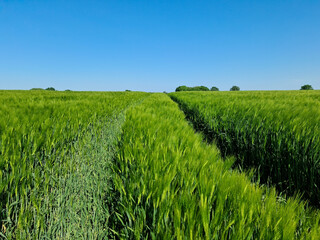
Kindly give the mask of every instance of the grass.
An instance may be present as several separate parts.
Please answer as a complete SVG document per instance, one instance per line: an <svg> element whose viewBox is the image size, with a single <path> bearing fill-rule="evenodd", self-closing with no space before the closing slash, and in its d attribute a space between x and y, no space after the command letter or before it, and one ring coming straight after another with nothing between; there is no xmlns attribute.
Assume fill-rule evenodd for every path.
<svg viewBox="0 0 320 240"><path fill-rule="evenodd" d="M185 121L185 117L176 104L171 101L169 97L163 94L153 94L136 107L128 110L123 128L123 133L113 179L118 195L118 203L114 222L117 222L113 230L118 238L125 239L317 239L320 233L319 222L319 213L305 208L304 203L294 198L279 198L274 188L261 187L252 183L246 174L230 169L234 159L227 159L223 161L217 148L202 141L202 136L194 133L193 128Z"/></svg>
<svg viewBox="0 0 320 240"><path fill-rule="evenodd" d="M320 191L320 130L319 126L320 118L320 91L271 91L267 92L260 91L256 92L226 92L204 93L173 93L169 96L177 102L188 118L192 122L195 129L203 133L208 142L214 142L219 148L224 157L231 155L236 157L235 165L243 169L254 167L262 184L272 184L280 191L286 194L293 195L297 193L303 194L303 198L313 205L319 207Z"/></svg>
<svg viewBox="0 0 320 240"><path fill-rule="evenodd" d="M42 214L47 215L47 224L37 237L51 239L107 239L109 235L109 219L112 209L112 205L115 201L111 181L112 174L111 169L112 163L116 149L115 147L121 132L121 126L124 121L124 114L122 113L118 117L107 122L101 130L101 134L87 133L83 140L84 144L75 144L75 155L72 156L70 166L76 166L76 168L71 167L66 176L60 176L57 180L58 185L50 195L46 197L47 206L42 209Z"/></svg>
<svg viewBox="0 0 320 240"><path fill-rule="evenodd" d="M179 108L166 94L153 94L130 92L106 93L80 92L16 91L0 91L0 178L0 205L1 237L5 239L317 239L320 234L319 212L307 207L305 203L297 198L288 198L279 196L274 188L263 187L250 181L250 176L231 167L237 159L230 157L223 158L215 144L209 144L203 141L203 136L196 133Z"/></svg>
<svg viewBox="0 0 320 240"><path fill-rule="evenodd" d="M0 140L0 207L1 237L11 239L32 239L47 236L64 239L73 237L76 229L83 229L79 233L91 234L84 230L101 223L101 218L97 215L91 216L92 211L102 212L100 203L107 200L95 196L100 195L109 182L97 184L102 175L101 171L107 166L113 153L107 135L112 139L119 129L115 123L110 125L112 119L116 119L127 107L149 94L143 93L105 93L26 91L0 91ZM105 143L107 148L103 152L97 142ZM100 234L99 228L92 230L92 238L96 234ZM70 216L66 216L63 209L67 209ZM86 227L79 225L90 222ZM99 160L107 161L105 163L95 162ZM86 211L90 217L85 219ZM77 205L81 202L86 206ZM96 222L91 222L93 216ZM90 158L98 158L91 161ZM102 136L107 138L101 140ZM96 148L100 148L99 153ZM105 176L101 179L109 178Z"/></svg>

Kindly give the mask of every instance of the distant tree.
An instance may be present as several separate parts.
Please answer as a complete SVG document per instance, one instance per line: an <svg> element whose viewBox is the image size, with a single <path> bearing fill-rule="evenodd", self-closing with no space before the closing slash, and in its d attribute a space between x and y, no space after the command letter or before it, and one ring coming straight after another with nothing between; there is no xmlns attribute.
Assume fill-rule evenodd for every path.
<svg viewBox="0 0 320 240"><path fill-rule="evenodd" d="M188 87L183 85L184 86L181 86L177 87L175 91L177 92L182 91L188 91L189 88Z"/></svg>
<svg viewBox="0 0 320 240"><path fill-rule="evenodd" d="M125 90L127 92L131 92L131 90L127 90L129 89Z"/></svg>
<svg viewBox="0 0 320 240"><path fill-rule="evenodd" d="M214 91L219 91L219 88L218 88L214 86L209 90Z"/></svg>
<svg viewBox="0 0 320 240"><path fill-rule="evenodd" d="M312 86L308 84L306 85L301 86L301 89L299 90L313 90Z"/></svg>
<svg viewBox="0 0 320 240"><path fill-rule="evenodd" d="M67 91L68 91L68 92L72 90L68 89L64 90Z"/></svg>
<svg viewBox="0 0 320 240"><path fill-rule="evenodd" d="M51 87L49 87L44 90L52 91L55 91L55 88Z"/></svg>
<svg viewBox="0 0 320 240"><path fill-rule="evenodd" d="M196 87L192 87L191 86L190 91L209 91L209 88L205 86L194 86Z"/></svg>
<svg viewBox="0 0 320 240"><path fill-rule="evenodd" d="M177 87L175 91L177 92L182 91L209 91L209 88L205 87L206 86L201 86L189 87L182 85L184 86L181 86Z"/></svg>
<svg viewBox="0 0 320 240"><path fill-rule="evenodd" d="M45 90L42 88L31 88L33 89L29 89L32 90Z"/></svg>
<svg viewBox="0 0 320 240"><path fill-rule="evenodd" d="M232 91L240 91L240 87L236 86L234 86L229 90Z"/></svg>

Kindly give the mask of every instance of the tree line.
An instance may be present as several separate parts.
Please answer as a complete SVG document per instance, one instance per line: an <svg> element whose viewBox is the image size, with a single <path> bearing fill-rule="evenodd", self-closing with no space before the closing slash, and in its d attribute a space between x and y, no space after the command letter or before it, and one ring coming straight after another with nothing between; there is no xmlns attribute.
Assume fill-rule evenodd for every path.
<svg viewBox="0 0 320 240"><path fill-rule="evenodd" d="M29 90L43 90L52 91L56 91L56 89L52 87L49 87L45 89L43 88L33 88ZM66 89L65 91L72 91L70 89Z"/></svg>
<svg viewBox="0 0 320 240"><path fill-rule="evenodd" d="M182 86L177 87L175 91L177 92L182 91L219 91L219 88L214 86L209 89L208 87L204 86L202 86L188 87L184 85ZM300 90L313 90L313 87L311 85L307 84L302 86L301 86ZM230 89L230 91L240 91L240 87L238 86L232 86Z"/></svg>
<svg viewBox="0 0 320 240"><path fill-rule="evenodd" d="M182 86L177 87L175 91L177 92L182 91L219 91L219 88L214 86L209 89L208 87L204 86L202 86L188 87L184 85ZM239 91L240 89L240 87L236 86L232 86L230 89L230 91Z"/></svg>

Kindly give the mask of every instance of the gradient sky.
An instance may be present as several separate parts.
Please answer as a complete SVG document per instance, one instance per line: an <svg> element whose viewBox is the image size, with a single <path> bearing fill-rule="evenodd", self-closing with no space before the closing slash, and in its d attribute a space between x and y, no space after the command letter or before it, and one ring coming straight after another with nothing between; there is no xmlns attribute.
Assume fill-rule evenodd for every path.
<svg viewBox="0 0 320 240"><path fill-rule="evenodd" d="M210 1L194 0L190 1L164 0L78 0L74 1L50 0L0 0L0 89L29 89L33 87L80 90L117 91L129 90L168 92L174 91L177 86L182 85L192 86L203 85L209 87L216 86L222 90L229 90L231 86L237 85L243 90L287 90L298 89L305 84L310 84L316 89L320 89L320 1L292 0L257 0L253 1L243 0Z"/></svg>

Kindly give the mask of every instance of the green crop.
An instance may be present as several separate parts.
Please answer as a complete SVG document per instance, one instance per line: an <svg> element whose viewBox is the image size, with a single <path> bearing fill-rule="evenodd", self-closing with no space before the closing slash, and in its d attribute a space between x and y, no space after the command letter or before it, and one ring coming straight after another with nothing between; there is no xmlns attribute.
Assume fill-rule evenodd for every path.
<svg viewBox="0 0 320 240"><path fill-rule="evenodd" d="M279 196L274 188L270 188L250 182L253 171L249 174L231 168L236 159L232 157L223 157L216 145L205 143L201 134L196 133L176 104L165 94L154 94L131 92L65 92L43 91L0 91L0 238L9 239L223 239L317 239L320 234L319 212L308 207L298 198L287 198ZM305 131L301 125L295 132Z"/></svg>
<svg viewBox="0 0 320 240"><path fill-rule="evenodd" d="M176 101L197 130L202 131L209 142L215 141L223 156L233 155L237 159L236 164L244 168L254 167L258 170L260 183L273 183L279 191L292 195L298 192L313 205L320 206L320 116L320 91L309 92L305 91L259 91L253 92L177 93L170 94L171 98Z"/></svg>
<svg viewBox="0 0 320 240"><path fill-rule="evenodd" d="M119 124L124 120L118 120L125 109L148 94L144 93L126 93L115 92L103 93L69 92L27 91L0 91L0 236L10 239L32 239L36 238L65 239L101 237L102 232L106 232L108 210L102 207L107 204L110 185L108 171L114 152L114 145L120 132Z"/></svg>
<svg viewBox="0 0 320 240"><path fill-rule="evenodd" d="M147 98L139 105L127 111L118 153L116 164L113 169L114 173L113 181L117 192L117 205L110 219L113 224L113 232L116 238L134 239L318 239L320 233L319 222L319 213L306 210L303 203L296 199L291 198L285 199L278 196L273 188L260 187L256 184L252 183L246 175L235 170L229 170L234 161L228 158L223 161L217 148L204 142L201 135L195 134L193 128L185 121L185 117L179 109L177 104L171 101L169 97L163 94L154 94Z"/></svg>

